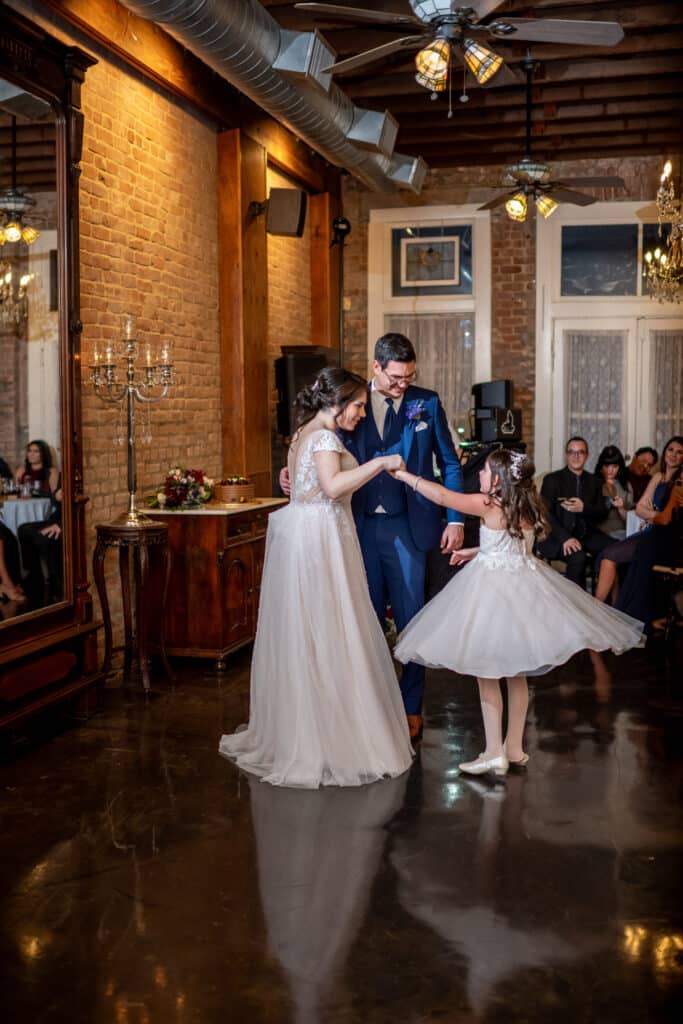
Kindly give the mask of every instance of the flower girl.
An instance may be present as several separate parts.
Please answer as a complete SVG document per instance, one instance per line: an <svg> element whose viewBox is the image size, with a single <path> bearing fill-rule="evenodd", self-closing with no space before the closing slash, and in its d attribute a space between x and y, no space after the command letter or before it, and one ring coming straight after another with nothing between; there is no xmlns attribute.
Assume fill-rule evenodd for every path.
<svg viewBox="0 0 683 1024"><path fill-rule="evenodd" d="M394 653L401 662L412 661L477 677L486 739L485 749L473 760L459 765L465 773L505 775L510 764L525 766L529 759L521 746L528 703L527 676L542 675L583 649L623 651L643 644L642 623L599 602L532 555L533 544L548 531L542 505L533 481L535 465L524 455L503 449L492 452L480 474L480 494L459 494L401 469L394 474L421 498L481 518L480 547L455 554L452 560L471 563L423 608L400 635ZM502 677L508 684L508 724L505 738L502 734Z"/></svg>

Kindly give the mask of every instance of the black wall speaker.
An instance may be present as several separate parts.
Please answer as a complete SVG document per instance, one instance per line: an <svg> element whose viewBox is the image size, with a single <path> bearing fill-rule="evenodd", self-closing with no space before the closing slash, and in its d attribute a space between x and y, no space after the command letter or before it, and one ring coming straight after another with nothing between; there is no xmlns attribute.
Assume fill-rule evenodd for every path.
<svg viewBox="0 0 683 1024"><path fill-rule="evenodd" d="M320 370L329 365L337 365L336 351L327 348L311 346L282 346L283 355L275 360L275 377L278 394L278 400L276 409L278 433L284 437L290 437L294 431L294 404L298 391L307 385L311 384Z"/></svg>
<svg viewBox="0 0 683 1024"><path fill-rule="evenodd" d="M522 414L520 409L501 408L497 407L478 411L474 426L475 439L484 442L503 441L520 441L522 434ZM480 412L489 412L489 416L479 416Z"/></svg>
<svg viewBox="0 0 683 1024"><path fill-rule="evenodd" d="M304 190L289 188L272 188L269 194L266 217L266 229L269 234L299 237L303 236L307 206L307 194Z"/></svg>
<svg viewBox="0 0 683 1024"><path fill-rule="evenodd" d="M513 386L511 380L495 380L476 384L472 386L475 408L499 407L506 409L511 408L513 401Z"/></svg>

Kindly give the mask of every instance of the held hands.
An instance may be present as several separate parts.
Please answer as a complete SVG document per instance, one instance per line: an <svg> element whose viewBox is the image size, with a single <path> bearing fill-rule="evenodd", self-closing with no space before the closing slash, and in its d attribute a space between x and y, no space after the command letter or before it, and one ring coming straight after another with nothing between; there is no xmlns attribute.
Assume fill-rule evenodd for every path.
<svg viewBox="0 0 683 1024"><path fill-rule="evenodd" d="M473 559L479 553L479 547L473 547L471 548L460 548L460 550L453 551L449 560L449 564L453 566L463 564Z"/></svg>
<svg viewBox="0 0 683 1024"><path fill-rule="evenodd" d="M398 454L391 454L393 455L382 456L385 471L391 475L398 479L398 475L401 471L405 472L406 468L403 458Z"/></svg>
<svg viewBox="0 0 683 1024"><path fill-rule="evenodd" d="M584 509L584 503L582 499L575 497L568 498L561 502L562 507L567 511L574 514L581 514Z"/></svg>

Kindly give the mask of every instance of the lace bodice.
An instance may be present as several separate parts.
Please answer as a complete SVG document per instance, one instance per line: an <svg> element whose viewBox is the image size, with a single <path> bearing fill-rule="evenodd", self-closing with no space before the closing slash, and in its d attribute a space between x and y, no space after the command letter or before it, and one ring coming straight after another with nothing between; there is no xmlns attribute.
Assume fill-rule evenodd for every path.
<svg viewBox="0 0 683 1024"><path fill-rule="evenodd" d="M506 530L497 530L491 529L482 524L480 528L480 550L476 560L484 564L487 568L512 572L519 570L525 564L532 569L536 569L536 560L532 553L534 541L534 530L524 530L524 538L515 538Z"/></svg>
<svg viewBox="0 0 683 1024"><path fill-rule="evenodd" d="M325 451L335 451L341 455L341 470L348 470L357 467L357 461L346 449L335 433L326 429L313 430L291 446L288 462L290 478L292 485L291 500L298 504L333 505L350 504L350 495L340 500L330 499L321 488L314 457L316 452Z"/></svg>

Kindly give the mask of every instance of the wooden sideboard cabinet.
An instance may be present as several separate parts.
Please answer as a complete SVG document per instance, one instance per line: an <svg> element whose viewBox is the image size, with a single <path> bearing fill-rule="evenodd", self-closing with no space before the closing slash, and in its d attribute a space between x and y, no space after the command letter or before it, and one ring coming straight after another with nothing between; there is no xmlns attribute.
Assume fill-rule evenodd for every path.
<svg viewBox="0 0 683 1024"><path fill-rule="evenodd" d="M170 511L152 510L149 515L167 524L171 564L171 570L165 617L165 646L168 655L215 658L219 668L223 668L225 656L252 641L255 635L268 516L286 502L282 499L260 499L241 505L223 507L211 504L196 510Z"/></svg>

